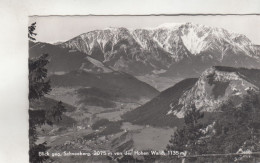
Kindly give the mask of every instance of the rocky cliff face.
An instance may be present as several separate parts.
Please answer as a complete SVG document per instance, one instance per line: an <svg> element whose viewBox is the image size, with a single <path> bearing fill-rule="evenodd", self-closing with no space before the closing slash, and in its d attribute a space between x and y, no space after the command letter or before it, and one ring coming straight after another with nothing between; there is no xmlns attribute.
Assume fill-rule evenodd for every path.
<svg viewBox="0 0 260 163"><path fill-rule="evenodd" d="M256 83L252 82L249 75L251 75L255 72L249 70L245 73L239 69L234 69L233 67L231 71L229 68L221 67L211 67L203 72L199 79L193 87L185 92L183 94L177 103L169 105L173 108L167 114L173 114L180 118L184 117L186 111L194 104L196 108L202 111L212 112L217 111L220 106L229 100L238 105L240 104L243 98L248 92L250 90L259 91L259 88ZM259 76L259 70L258 74L254 74ZM172 107L175 105L177 107Z"/></svg>

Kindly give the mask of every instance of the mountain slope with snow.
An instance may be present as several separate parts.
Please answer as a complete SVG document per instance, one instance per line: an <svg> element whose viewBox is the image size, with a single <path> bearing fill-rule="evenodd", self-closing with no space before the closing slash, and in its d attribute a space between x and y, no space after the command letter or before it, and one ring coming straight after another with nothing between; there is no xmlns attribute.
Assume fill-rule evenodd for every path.
<svg viewBox="0 0 260 163"><path fill-rule="evenodd" d="M120 70L134 74L141 74L150 73L154 70L168 70L168 74L176 74L176 68L187 69L187 72L200 72L213 65L222 65L226 66L231 64L236 67L247 67L251 68L256 67L260 67L260 56L258 48L244 35L233 33L221 28L216 28L190 23L166 23L154 28L132 29L122 28L107 28L103 30L98 30L87 32L58 45L64 48L68 48L80 51L118 70ZM195 62L194 66L186 67L191 63ZM200 65L201 68L195 65Z"/></svg>

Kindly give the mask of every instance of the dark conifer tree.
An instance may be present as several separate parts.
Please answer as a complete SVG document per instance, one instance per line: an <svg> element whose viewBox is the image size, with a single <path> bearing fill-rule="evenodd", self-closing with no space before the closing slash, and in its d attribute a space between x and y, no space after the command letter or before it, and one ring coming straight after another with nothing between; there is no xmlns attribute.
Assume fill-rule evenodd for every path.
<svg viewBox="0 0 260 163"><path fill-rule="evenodd" d="M198 109L196 109L195 105L192 105L190 109L191 110L188 110L184 118L185 124L183 128L177 130L169 141L171 143L167 146L167 150L177 151L180 153L182 152L187 154L188 155L192 155L201 154L205 152L203 147L205 146L205 142L203 140L199 140L205 135L201 129L203 128L202 122L201 124L199 120L203 118L205 114L201 113ZM193 159L189 159L193 161L195 160Z"/></svg>
<svg viewBox="0 0 260 163"><path fill-rule="evenodd" d="M56 105L49 109L45 107L45 110L40 110L33 108L29 108L29 161L32 163L41 163L48 159L48 156L40 156L38 152L45 152L50 148L46 146L46 142L40 144L36 144L37 136L36 128L41 125L46 124L52 125L54 121L60 121L62 113L66 110L62 102L60 100ZM35 100L40 100L44 95L49 93L51 90L50 82L47 78L47 70L46 65L49 63L48 58L48 54L44 54L37 58L29 59L29 98L29 102L33 102ZM28 27L28 36L29 40L37 40L33 37L37 34L34 31L36 27L36 23L34 23Z"/></svg>

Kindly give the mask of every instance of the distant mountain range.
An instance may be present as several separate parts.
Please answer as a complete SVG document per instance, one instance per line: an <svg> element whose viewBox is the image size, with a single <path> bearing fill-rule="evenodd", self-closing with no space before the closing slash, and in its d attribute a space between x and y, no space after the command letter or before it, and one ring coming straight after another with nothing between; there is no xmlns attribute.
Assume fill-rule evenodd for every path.
<svg viewBox="0 0 260 163"><path fill-rule="evenodd" d="M197 76L203 71L211 66L218 65L227 66L231 65L237 67L260 68L260 55L259 46L254 45L247 37L241 34L233 33L221 28L216 28L190 23L170 23L161 25L155 28L134 29L120 28L107 28L103 30L96 30L85 33L65 42L56 44L61 47L76 50L84 53L112 68L129 73L133 75L137 75L151 73L160 73L167 76L177 75L182 76Z"/></svg>
<svg viewBox="0 0 260 163"><path fill-rule="evenodd" d="M204 112L210 113L214 113L218 112L222 105L228 102L231 102L236 105L240 105L243 99L248 93L248 91L254 91L259 92L260 88L260 70L258 69L234 68L230 67L216 66L217 67L212 67L204 71L201 76L197 79L186 79L178 83L172 87L162 92L156 97L147 103L134 110L127 113L122 117L126 120L136 124L147 124L157 126L179 126L181 120L184 116L187 110L191 109L191 105L195 105L196 108Z"/></svg>

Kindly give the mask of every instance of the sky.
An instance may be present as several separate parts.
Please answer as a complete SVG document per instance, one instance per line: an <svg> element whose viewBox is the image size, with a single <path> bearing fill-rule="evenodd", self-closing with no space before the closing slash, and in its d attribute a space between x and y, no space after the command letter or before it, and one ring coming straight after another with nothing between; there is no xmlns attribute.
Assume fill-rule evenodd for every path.
<svg viewBox="0 0 260 163"><path fill-rule="evenodd" d="M36 22L37 24L36 30L37 36L37 41L53 43L59 41L66 41L79 35L86 32L98 29L103 29L109 27L123 27L135 29L136 28L155 27L160 25L164 23L174 23L191 22L197 24L201 24L210 26L223 28L233 32L243 34L247 36L254 44L260 44L260 16L254 15L230 15L228 16L40 16L33 16L29 18L29 24Z"/></svg>

